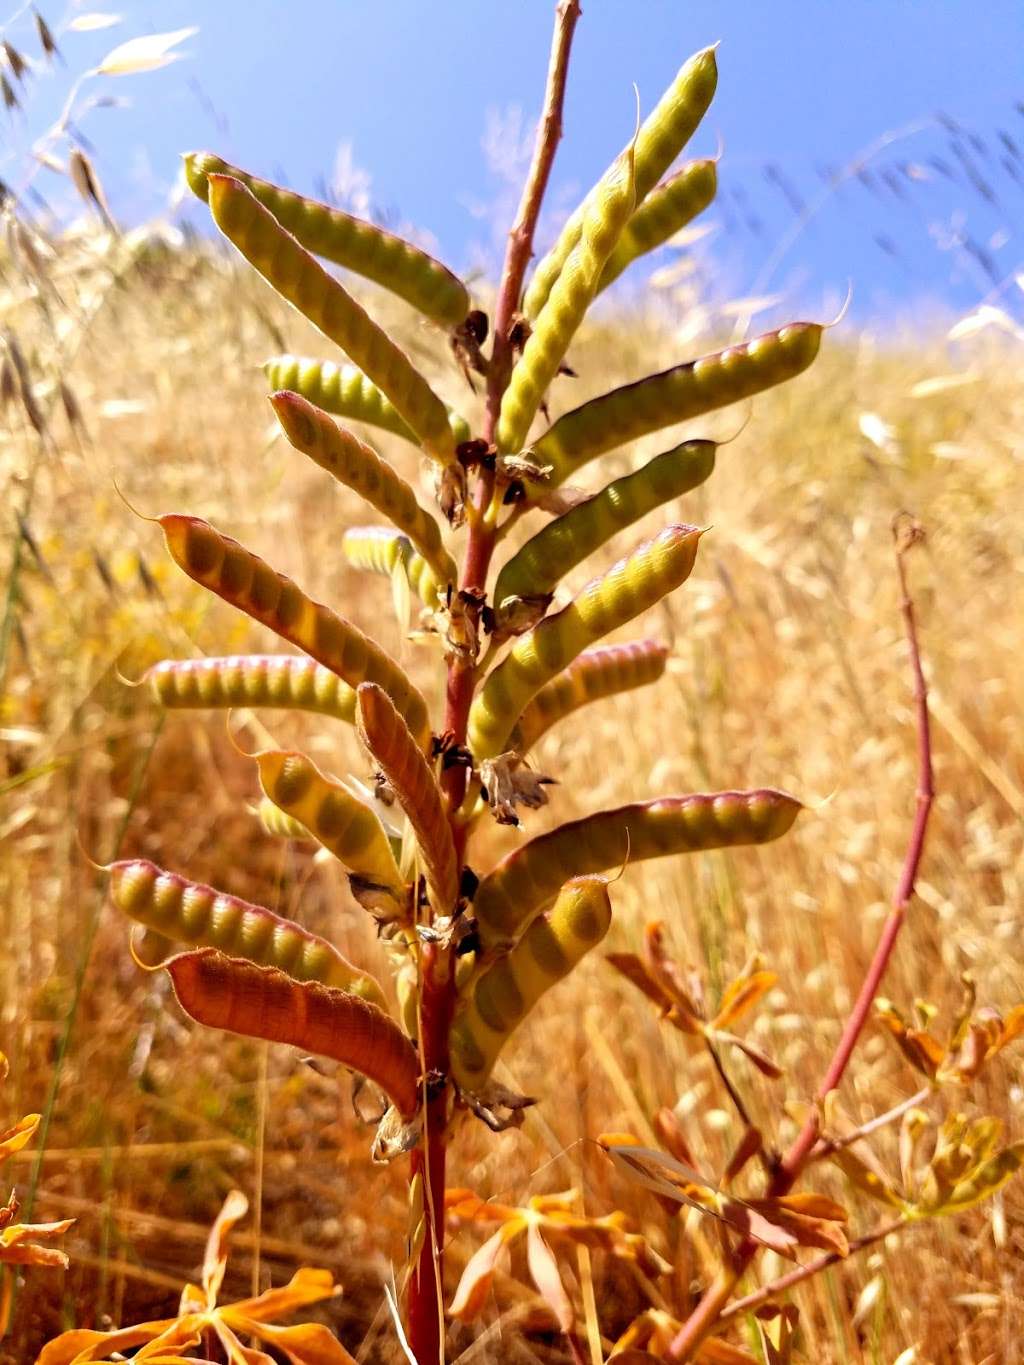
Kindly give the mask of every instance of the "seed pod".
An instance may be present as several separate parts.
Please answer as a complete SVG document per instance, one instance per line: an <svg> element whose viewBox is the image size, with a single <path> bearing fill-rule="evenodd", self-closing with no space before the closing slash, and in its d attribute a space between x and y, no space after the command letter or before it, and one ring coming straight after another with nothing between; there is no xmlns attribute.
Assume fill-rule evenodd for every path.
<svg viewBox="0 0 1024 1365"><path fill-rule="evenodd" d="M666 646L654 640L641 640L583 651L571 665L539 690L525 709L513 732L511 743L518 752L525 753L556 723L586 704L653 683L663 675L669 651Z"/></svg>
<svg viewBox="0 0 1024 1365"><path fill-rule="evenodd" d="M293 581L273 570L267 563L199 518L170 513L159 518L171 557L189 576L305 652L353 687L364 681L378 682L389 694L420 743L427 746L431 737L426 703L399 665L379 646L329 608L308 598Z"/></svg>
<svg viewBox="0 0 1024 1365"><path fill-rule="evenodd" d="M454 909L458 893L458 871L456 851L442 796L434 775L390 699L380 688L372 684L362 684L357 693L359 734L393 790L414 831L426 874L430 901L436 914L450 915Z"/></svg>
<svg viewBox="0 0 1024 1365"><path fill-rule="evenodd" d="M565 575L620 531L658 507L704 482L714 470L716 446L712 441L688 441L652 459L640 469L607 485L602 491L548 523L505 564L499 574L492 596L497 609L508 596L541 596L551 593Z"/></svg>
<svg viewBox="0 0 1024 1365"><path fill-rule="evenodd" d="M454 460L454 441L444 405L409 360L334 277L327 273L241 182L226 176L212 175L208 177L210 211L217 226L259 272L286 299L344 351L390 401L430 455L444 464Z"/></svg>
<svg viewBox="0 0 1024 1365"><path fill-rule="evenodd" d="M515 640L505 658L492 670L471 708L467 741L477 763L501 752L515 723L532 697L581 653L588 646L628 622L680 585L692 571L701 532L692 526L671 526L585 586L570 604Z"/></svg>
<svg viewBox="0 0 1024 1365"><path fill-rule="evenodd" d="M489 1075L505 1042L541 997L552 986L569 974L582 958L606 936L611 923L611 905L604 877L580 876L565 882L550 913L535 918L515 946L480 974L457 1009L450 1034L451 1067L455 1079L463 1090L478 1091Z"/></svg>
<svg viewBox="0 0 1024 1365"><path fill-rule="evenodd" d="M818 324L796 323L737 346L670 369L601 395L560 417L532 448L538 462L552 467L545 489L555 487L598 455L654 431L708 413L789 380L807 369L818 353L823 328ZM527 485L526 496L533 499L543 494Z"/></svg>
<svg viewBox="0 0 1024 1365"><path fill-rule="evenodd" d="M329 942L269 910L162 869L145 859L115 861L110 867L112 901L128 917L174 941L216 949L253 963L277 968L299 981L313 980L349 992L384 1007L386 1001L380 986L372 977L354 967Z"/></svg>
<svg viewBox="0 0 1024 1365"><path fill-rule="evenodd" d="M471 309L467 287L446 267L408 241L369 222L256 177L207 152L185 154L184 161L187 181L195 194L205 202L209 196L207 176L211 173L230 177L244 184L306 250L382 285L440 325L450 329L462 323Z"/></svg>
<svg viewBox="0 0 1024 1365"><path fill-rule="evenodd" d="M227 957L211 948L179 955L166 965L179 1003L187 1014L204 1025L292 1046L337 1061L364 1075L381 1088L404 1117L412 1117L418 1106L418 1059L411 1043L388 1016L374 1004L320 983L295 981L283 972Z"/></svg>
<svg viewBox="0 0 1024 1365"><path fill-rule="evenodd" d="M603 291L637 258L654 250L667 241L702 212L713 201L717 187L717 165L714 159L691 161L678 172L652 190L630 219L605 267L600 280L598 292Z"/></svg>
<svg viewBox="0 0 1024 1365"><path fill-rule="evenodd" d="M255 812L265 832L273 836L304 842L312 841L312 837L304 825L287 814L265 796L259 802Z"/></svg>
<svg viewBox="0 0 1024 1365"><path fill-rule="evenodd" d="M473 904L482 943L488 950L516 940L525 925L553 898L567 878L600 872L619 865L667 855L770 842L789 830L802 806L796 798L772 788L658 798L599 812L565 824L526 843L509 854L479 883Z"/></svg>
<svg viewBox="0 0 1024 1365"><path fill-rule="evenodd" d="M256 755L262 789L273 803L302 825L360 881L381 888L398 906L404 902L404 883L382 823L372 808L353 795L342 785L325 777L311 760L299 752L269 750Z"/></svg>
<svg viewBox="0 0 1024 1365"><path fill-rule="evenodd" d="M236 655L185 660L164 660L148 670L146 677L156 701L169 708L277 708L315 712L352 724L355 714L355 692L330 669L303 655Z"/></svg>
<svg viewBox="0 0 1024 1365"><path fill-rule="evenodd" d="M636 204L633 156L631 147L602 179L583 217L579 238L569 254L532 329L502 399L496 438L499 449L516 453L522 449L534 417L596 292L605 266Z"/></svg>
<svg viewBox="0 0 1024 1365"><path fill-rule="evenodd" d="M295 391L321 409L334 415L380 428L419 446L419 440L382 392L355 365L343 365L285 354L265 362L263 368L272 389ZM472 434L468 421L449 408L448 418L455 444L469 440Z"/></svg>
<svg viewBox="0 0 1024 1365"><path fill-rule="evenodd" d="M711 47L696 54L680 69L673 83L641 126L634 145L636 172L636 204L640 205L665 173L691 137L711 102L717 83L715 48ZM595 187L569 218L554 246L537 266L524 298L524 312L531 321L539 315L569 255L579 239L585 214Z"/></svg>
<svg viewBox="0 0 1024 1365"><path fill-rule="evenodd" d="M409 582L422 602L433 610L437 609L442 593L442 588L426 561L416 553L407 537L386 527L369 526L349 528L343 535L342 550L346 558L354 567L390 577L400 562L403 567Z"/></svg>
<svg viewBox="0 0 1024 1365"><path fill-rule="evenodd" d="M281 391L272 395L270 400L289 442L343 484L359 494L377 511L389 518L408 538L429 565L442 585L457 583L457 566L442 543L440 528L434 517L420 505L411 486L369 446L341 427L329 416L295 393Z"/></svg>

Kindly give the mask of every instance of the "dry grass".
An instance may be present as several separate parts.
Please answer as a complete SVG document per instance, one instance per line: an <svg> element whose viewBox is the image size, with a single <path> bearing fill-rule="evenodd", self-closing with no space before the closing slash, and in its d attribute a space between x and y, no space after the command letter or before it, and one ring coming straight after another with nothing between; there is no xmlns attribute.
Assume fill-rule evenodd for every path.
<svg viewBox="0 0 1024 1365"><path fill-rule="evenodd" d="M6 534L35 467L26 520L40 555L24 544L2 705L0 1041L13 1062L0 1118L46 1107L52 1075L59 1079L35 1210L40 1217L76 1216L68 1274L32 1273L0 1359L22 1363L61 1325L125 1321L166 1311L199 1263L205 1228L230 1185L262 1197L262 1238L240 1238L231 1291L311 1261L334 1268L347 1290L329 1318L361 1360L392 1359L380 1285L404 1259L402 1172L368 1166L369 1133L352 1118L346 1082L319 1076L286 1051L217 1036L183 1022L160 976L141 973L77 841L99 860L135 852L330 929L351 957L373 966L382 952L333 868L265 838L247 809L255 788L252 767L229 744L222 718L158 717L147 698L118 681L160 655L274 647L259 629L195 591L163 558L158 528L135 518L113 493L113 478L141 511L184 510L208 517L400 651L421 680L437 677L432 647L400 642L384 581L362 579L339 560L340 530L366 512L270 435L257 359L280 349L322 353L310 330L257 283L215 258L147 252L113 273L110 258L78 262L61 283L69 317L97 311L81 341L63 341L62 373L84 412L84 434L56 415L41 445L12 405L0 434ZM857 336L842 328L809 375L760 400L707 486L681 503L683 518L710 525L695 578L645 625L673 642L672 672L652 693L604 705L544 740L537 759L560 779L549 819L651 793L765 783L789 786L813 802L790 838L765 848L633 868L615 890L614 947L636 944L644 921L660 917L678 954L704 970L712 994L756 947L781 979L753 1036L785 1061L788 1098L810 1095L864 969L902 858L915 784L910 682L898 612L888 523L906 506L928 526L928 547L911 562L935 707L937 804L919 895L885 989L901 1005L923 995L950 1009L964 968L977 975L981 998L1005 1009L1024 995L1019 939L1024 761L1019 735L1022 541L1019 354L974 338L966 354ZM738 1130L709 1069L597 960L542 1005L507 1058L515 1086L546 1097L521 1131L494 1139L478 1125L464 1129L451 1180L509 1200L576 1185L593 1213L624 1206L679 1265L676 1303L700 1284L712 1230L676 1221L614 1173L586 1138L612 1128L644 1132L656 1107L675 1104L707 1169L718 1170ZM919 1361L1012 1361L1024 1329L1024 1185L1015 1183L997 1205L917 1229L798 1291L807 1361L890 1361L913 1345ZM572 355L581 377L557 405L680 358L665 317L636 315L593 325ZM870 1030L842 1092L848 1114L865 1120L918 1086L885 1038ZM541 1329L517 1345L531 1297L504 1279L496 1299L512 1316L474 1359L562 1359ZM337 769L364 768L353 736L338 727L266 715L260 723ZM953 1103L1000 1115L1020 1137L1021 1052ZM595 1265L603 1331L612 1338L647 1301L647 1288L610 1265ZM13 320L46 402L56 374L54 337L27 304ZM776 1086L736 1069L757 1119L786 1137ZM417 359L441 353L432 335L383 303ZM866 409L896 426L896 446L883 453L857 430ZM916 382L968 366L978 382L913 398ZM734 434L744 413L726 412L693 426L702 435ZM463 1232L451 1244L453 1273L475 1241ZM410 451L385 437L380 446L411 473ZM446 368L437 383L462 403L461 379ZM874 1211L856 1201L856 1230L870 1227ZM935 455L939 442L964 448L964 459ZM896 1141L886 1133L877 1146L891 1165ZM27 1189L32 1161L13 1168Z"/></svg>

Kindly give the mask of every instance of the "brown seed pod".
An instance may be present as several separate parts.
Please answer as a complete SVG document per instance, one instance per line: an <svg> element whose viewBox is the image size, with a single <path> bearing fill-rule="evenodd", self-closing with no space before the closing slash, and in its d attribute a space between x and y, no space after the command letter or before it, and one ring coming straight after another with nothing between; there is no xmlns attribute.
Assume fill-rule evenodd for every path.
<svg viewBox="0 0 1024 1365"><path fill-rule="evenodd" d="M386 1093L403 1117L414 1116L419 1104L418 1059L411 1043L388 1016L374 1004L320 983L296 981L282 971L228 957L211 948L179 955L166 964L179 1004L190 1017L209 1027L289 1045L334 1060L368 1077Z"/></svg>

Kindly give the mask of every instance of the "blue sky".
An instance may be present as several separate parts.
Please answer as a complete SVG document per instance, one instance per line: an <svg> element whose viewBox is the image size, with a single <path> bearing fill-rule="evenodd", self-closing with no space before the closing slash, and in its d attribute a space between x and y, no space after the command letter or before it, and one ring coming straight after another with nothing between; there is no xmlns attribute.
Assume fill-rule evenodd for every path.
<svg viewBox="0 0 1024 1365"><path fill-rule="evenodd" d="M577 37L547 234L629 136L635 117L634 81L646 112L690 52L721 39L719 93L690 151L709 155L723 142L719 201L706 216L716 230L696 248L708 290L719 297L784 291L787 303L818 313L853 284L855 314L915 318L968 309L1003 282L1006 306L1023 296L1006 283L1024 260L1024 8L1019 0L587 0ZM198 25L182 60L160 71L88 84L130 101L130 107L93 109L81 122L116 215L128 225L162 210L177 172L177 152L203 146L304 191L334 180L340 155L343 188L391 222L412 221L428 232L444 258L460 269L494 259L515 193L509 178L541 101L553 4L547 0L170 0L128 0L115 8L122 22L101 32L65 32L60 40L72 73L98 61L116 43L134 35ZM9 118L0 174L16 186L25 146L55 114L69 81L60 69L34 77L24 112ZM826 179L883 136L907 130L837 190ZM54 30L74 14L105 7L88 0L63 12L40 0ZM61 181L44 170L34 182L47 197L61 199ZM31 46L24 19L6 32ZM809 206L817 211L796 231L798 215Z"/></svg>

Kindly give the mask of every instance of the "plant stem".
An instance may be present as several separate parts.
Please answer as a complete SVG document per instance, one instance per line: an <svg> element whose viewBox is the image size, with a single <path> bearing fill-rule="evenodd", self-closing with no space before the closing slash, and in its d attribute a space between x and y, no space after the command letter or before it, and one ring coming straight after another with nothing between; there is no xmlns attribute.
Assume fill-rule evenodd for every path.
<svg viewBox="0 0 1024 1365"><path fill-rule="evenodd" d="M507 248L496 304L483 433L489 446L494 441L501 401L513 365L511 331L532 249L537 220L561 131L566 77L573 33L581 11L578 0L560 0L556 10L543 114L538 130L532 163ZM445 1170L450 1098L445 1085L437 1083L437 1093L427 1095L421 1145L413 1152L409 1179L423 1178L425 1233L417 1267L410 1280L408 1304L408 1338L419 1365L444 1365L443 1263ZM454 966L451 949L438 944L425 944L421 951L420 1037L422 1063L428 1089L448 1073L448 1035L455 1004ZM460 588L483 593L496 538L496 519L489 515L495 491L494 471L481 467L476 474L468 517L468 535ZM456 746L464 746L477 674L474 659L456 656L448 664L444 729ZM467 829L455 820L465 794L468 769L456 763L442 773L441 784L446 797L460 864L464 862Z"/></svg>
<svg viewBox="0 0 1024 1365"><path fill-rule="evenodd" d="M904 512L893 521L896 564L901 596L900 602L912 672L917 725L918 773L915 815L900 876L890 910L859 993L818 1091L817 1104L780 1164L767 1192L769 1197L781 1197L791 1190L807 1163L819 1137L819 1103L839 1085L862 1032L891 957L911 899L924 849L929 815L934 796L930 719L914 610L906 578L905 554L924 537L921 527ZM759 1243L746 1237L734 1250L728 1264L694 1310L673 1341L667 1356L672 1361L688 1361L722 1316L733 1289L758 1251Z"/></svg>

